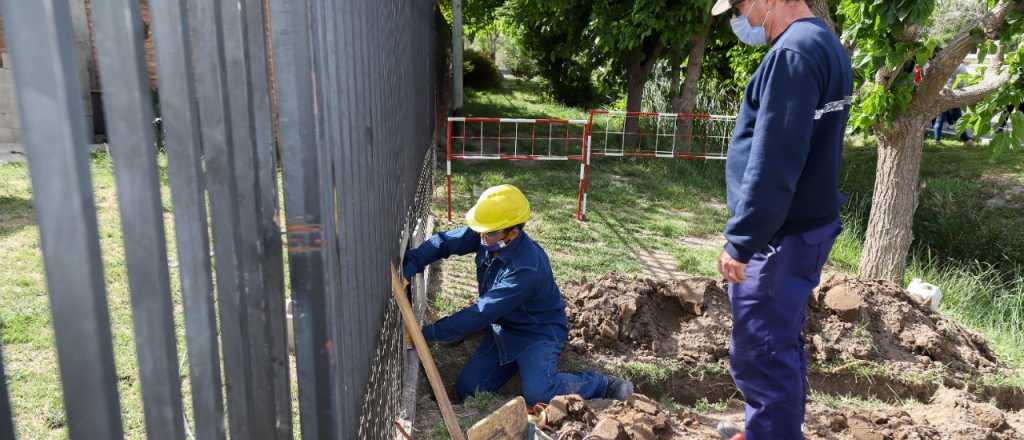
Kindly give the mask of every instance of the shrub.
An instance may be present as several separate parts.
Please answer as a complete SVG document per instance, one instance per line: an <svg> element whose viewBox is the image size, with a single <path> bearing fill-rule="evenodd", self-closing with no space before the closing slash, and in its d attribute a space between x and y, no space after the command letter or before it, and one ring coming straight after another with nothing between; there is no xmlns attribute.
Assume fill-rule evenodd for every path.
<svg viewBox="0 0 1024 440"><path fill-rule="evenodd" d="M502 74L494 62L485 54L472 49L466 49L464 52L464 59L463 64L464 74L463 81L465 87L477 89L492 89L501 87L503 77Z"/></svg>

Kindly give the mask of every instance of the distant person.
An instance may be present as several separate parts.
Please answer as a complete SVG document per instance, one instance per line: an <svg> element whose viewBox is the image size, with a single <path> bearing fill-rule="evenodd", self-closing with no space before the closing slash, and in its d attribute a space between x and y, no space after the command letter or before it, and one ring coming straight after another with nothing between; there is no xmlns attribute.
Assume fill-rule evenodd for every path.
<svg viewBox="0 0 1024 440"><path fill-rule="evenodd" d="M959 108L953 108L939 114L933 122L933 134L936 142L941 141L944 123L948 123L953 127L962 116L962 110ZM961 63L947 81L946 88L951 89L962 89L964 85L963 81L959 79L960 75L968 74L969 72L966 66ZM959 135L962 142L969 144L973 143L973 139L968 130L966 130Z"/></svg>
<svg viewBox="0 0 1024 440"><path fill-rule="evenodd" d="M852 91L853 73L848 52L826 23L813 15L804 0L718 0L711 11L715 16L734 8L736 15L730 23L739 40L749 45L772 45L746 88L728 153L726 172L728 206L731 216L725 226L726 247L719 257L719 270L728 282L733 319L730 353L731 374L746 403L744 431L726 422L718 427L723 438L737 440L794 440L803 438L801 426L805 418L807 360L801 333L809 296L820 280L821 270L841 229L839 214L845 198L838 190L838 180Z"/></svg>
<svg viewBox="0 0 1024 440"><path fill-rule="evenodd" d="M469 226L437 234L416 248L405 252L402 275L408 280L429 265L448 256L475 253L479 298L476 303L424 327L423 334L427 341L456 342L481 331L485 333L478 347L460 373L455 387L458 401L479 392L496 392L518 372L521 376L522 394L528 404L546 403L558 395L579 394L585 399L602 398L625 400L633 394L633 384L627 380L594 372L566 373L558 372L558 361L568 335L568 327L564 301L554 279L546 252L523 231L531 213L528 201L519 189L511 185L500 185L485 190L476 204L465 216Z"/></svg>

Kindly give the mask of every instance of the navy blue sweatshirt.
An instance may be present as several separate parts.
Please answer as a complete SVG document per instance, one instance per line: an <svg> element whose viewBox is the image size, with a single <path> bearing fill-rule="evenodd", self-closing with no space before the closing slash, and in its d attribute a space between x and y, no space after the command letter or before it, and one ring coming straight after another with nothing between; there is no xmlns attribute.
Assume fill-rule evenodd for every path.
<svg viewBox="0 0 1024 440"><path fill-rule="evenodd" d="M765 250L774 239L822 226L836 220L845 198L838 190L838 178L842 157L843 139L849 112L853 75L848 53L839 40L818 17L796 20L774 43L746 88L727 158L727 202L731 217L725 227L726 253L745 264L755 252Z"/></svg>

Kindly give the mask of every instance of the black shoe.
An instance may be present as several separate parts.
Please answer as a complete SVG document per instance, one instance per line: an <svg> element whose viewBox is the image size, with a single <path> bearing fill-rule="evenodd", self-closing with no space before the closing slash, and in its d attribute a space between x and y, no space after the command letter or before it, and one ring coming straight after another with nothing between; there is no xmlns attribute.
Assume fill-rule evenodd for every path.
<svg viewBox="0 0 1024 440"><path fill-rule="evenodd" d="M604 398L625 401L634 393L634 387L633 383L625 379L613 376L609 376L606 391L604 394Z"/></svg>

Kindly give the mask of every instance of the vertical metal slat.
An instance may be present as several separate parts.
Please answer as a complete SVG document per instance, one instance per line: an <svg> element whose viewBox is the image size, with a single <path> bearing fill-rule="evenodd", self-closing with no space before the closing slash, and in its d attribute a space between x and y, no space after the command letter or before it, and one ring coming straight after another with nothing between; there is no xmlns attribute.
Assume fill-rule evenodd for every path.
<svg viewBox="0 0 1024 440"><path fill-rule="evenodd" d="M251 439L252 409L252 393L248 373L249 357L248 340L244 319L244 303L238 257L241 237L239 230L238 190L235 178L234 142L229 118L228 79L225 68L221 8L219 4L205 0L189 0L188 7L195 61L194 71L196 82L201 124L201 137L206 161L207 179L211 211L219 311L228 413L229 430L232 438Z"/></svg>
<svg viewBox="0 0 1024 440"><path fill-rule="evenodd" d="M221 367L213 292L206 203L199 116L192 64L192 48L189 39L189 22L186 0L151 0L159 85L161 92L160 107L165 133L169 184L171 188L183 305L196 439L202 440L223 440L225 436Z"/></svg>
<svg viewBox="0 0 1024 440"><path fill-rule="evenodd" d="M278 212L277 159L274 139L270 89L270 83L265 21L264 0L249 0L245 9L246 33L252 90L252 115L254 123L254 139L256 158L259 235L263 250L262 259L263 288L262 295L266 302L268 365L273 396L274 420L278 439L292 439L292 415L288 355L286 338L281 230Z"/></svg>
<svg viewBox="0 0 1024 440"><path fill-rule="evenodd" d="M273 43L280 136L280 146L284 176L285 207L287 215L288 241L292 300L295 306L293 314L295 337L299 408L303 439L333 438L328 421L332 417L326 351L326 328L324 299L325 283L320 194L320 162L317 149L312 53L308 5L287 0L271 0L270 11L272 21Z"/></svg>
<svg viewBox="0 0 1024 440"><path fill-rule="evenodd" d="M163 219L153 129L153 105L144 64L145 57L138 3L132 0L104 0L93 3L94 28L104 100L104 109L114 163L134 324L134 331L147 435L152 439L184 439L181 395Z"/></svg>
<svg viewBox="0 0 1024 440"><path fill-rule="evenodd" d="M0 380L3 380L0 383L0 438L7 439L15 439L14 423L7 386L7 380L4 371L2 349L0 349Z"/></svg>
<svg viewBox="0 0 1024 440"><path fill-rule="evenodd" d="M64 404L70 437L75 440L96 439L118 439L123 437L110 327L89 165L88 150L79 81L74 63L72 24L67 2L55 0L3 0L3 14L15 78L24 139L27 152L58 355L58 361L64 385Z"/></svg>
<svg viewBox="0 0 1024 440"><path fill-rule="evenodd" d="M240 235L238 259L241 276L243 332L247 333L248 362L246 367L251 389L251 417L252 428L249 439L272 439L275 435L274 390L271 383L270 352L268 340L270 335L267 317L267 300L263 283L262 266L264 250L261 243L258 217L260 210L258 196L260 191L255 149L255 122L253 118L252 83L247 35L246 11L253 5L248 1L220 2L226 73L232 85L228 89L233 152L239 214L238 230Z"/></svg>

